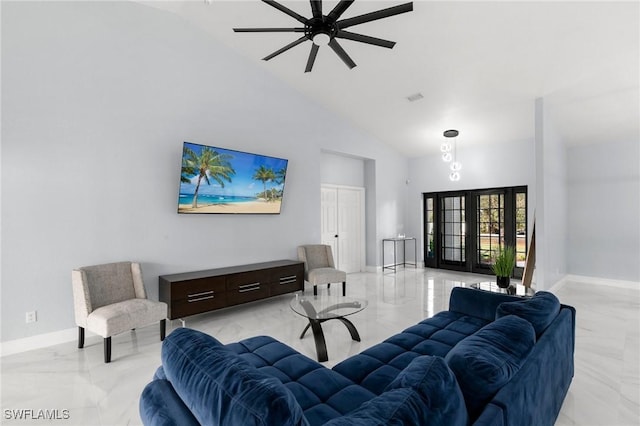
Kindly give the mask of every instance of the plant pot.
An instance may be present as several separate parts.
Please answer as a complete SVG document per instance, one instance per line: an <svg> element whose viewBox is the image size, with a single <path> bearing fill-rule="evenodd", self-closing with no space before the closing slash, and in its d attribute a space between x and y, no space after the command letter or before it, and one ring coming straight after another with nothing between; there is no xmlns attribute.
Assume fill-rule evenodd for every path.
<svg viewBox="0 0 640 426"><path fill-rule="evenodd" d="M506 276L508 277L497 276L496 278L498 287L503 288L508 288L510 284L510 277Z"/></svg>

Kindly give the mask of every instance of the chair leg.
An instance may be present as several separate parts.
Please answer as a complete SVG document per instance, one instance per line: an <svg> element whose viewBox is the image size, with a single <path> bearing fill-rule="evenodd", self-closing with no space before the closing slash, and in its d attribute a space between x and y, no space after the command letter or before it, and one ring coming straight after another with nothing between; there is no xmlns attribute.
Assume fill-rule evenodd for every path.
<svg viewBox="0 0 640 426"><path fill-rule="evenodd" d="M166 319L162 319L160 322L160 340L163 342L166 336Z"/></svg>
<svg viewBox="0 0 640 426"><path fill-rule="evenodd" d="M314 296L317 296L317 287L315 284L313 287L313 292Z"/></svg>
<svg viewBox="0 0 640 426"><path fill-rule="evenodd" d="M342 285L342 290L343 296L346 296L346 282L343 282Z"/></svg>
<svg viewBox="0 0 640 426"><path fill-rule="evenodd" d="M83 348L84 346L85 335L85 331L83 327L78 327L78 348Z"/></svg>
<svg viewBox="0 0 640 426"><path fill-rule="evenodd" d="M104 338L104 362L106 363L110 363L111 361L111 336L109 337Z"/></svg>

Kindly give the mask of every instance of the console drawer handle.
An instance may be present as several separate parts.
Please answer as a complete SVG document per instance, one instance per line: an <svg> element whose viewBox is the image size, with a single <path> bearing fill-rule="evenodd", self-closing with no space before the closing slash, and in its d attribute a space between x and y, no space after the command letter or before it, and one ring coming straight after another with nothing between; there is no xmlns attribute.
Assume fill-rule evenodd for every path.
<svg viewBox="0 0 640 426"><path fill-rule="evenodd" d="M251 283L240 285L239 288L241 289L249 287L260 286L260 282L253 282L255 283Z"/></svg>
<svg viewBox="0 0 640 426"><path fill-rule="evenodd" d="M260 290L260 283L255 283L250 285L252 285L252 287L243 286L239 289L239 293L248 292L258 290Z"/></svg>
<svg viewBox="0 0 640 426"><path fill-rule="evenodd" d="M191 294L188 294L187 298L197 297L207 295L211 295L215 292L213 291L207 291L203 292Z"/></svg>
<svg viewBox="0 0 640 426"><path fill-rule="evenodd" d="M192 298L188 299L188 303L196 302L205 300L212 299L216 296L212 295L208 295L210 296L206 296L197 298Z"/></svg>
<svg viewBox="0 0 640 426"><path fill-rule="evenodd" d="M290 284L296 282L296 276L294 275L295 276L281 277L280 280L280 284Z"/></svg>

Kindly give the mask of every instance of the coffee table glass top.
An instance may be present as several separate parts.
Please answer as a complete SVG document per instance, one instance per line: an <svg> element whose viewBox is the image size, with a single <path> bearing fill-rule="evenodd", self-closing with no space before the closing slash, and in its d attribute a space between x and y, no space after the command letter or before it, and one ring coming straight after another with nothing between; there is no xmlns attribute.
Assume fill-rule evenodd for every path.
<svg viewBox="0 0 640 426"><path fill-rule="evenodd" d="M342 318L359 312L366 308L368 304L367 300L337 295L331 295L323 294L315 296L311 295L308 296L298 293L294 299L290 303L291 309L296 313L306 318L317 320L325 320L329 319Z"/></svg>

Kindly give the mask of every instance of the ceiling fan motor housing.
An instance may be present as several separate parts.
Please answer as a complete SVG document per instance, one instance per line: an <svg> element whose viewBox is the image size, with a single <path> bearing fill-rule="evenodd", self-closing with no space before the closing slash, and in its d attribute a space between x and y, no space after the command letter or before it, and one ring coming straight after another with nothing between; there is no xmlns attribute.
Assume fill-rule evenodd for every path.
<svg viewBox="0 0 640 426"><path fill-rule="evenodd" d="M334 38L338 31L337 26L335 22L328 22L325 15L321 18L312 18L308 20L305 24L305 35L312 41L317 44L316 36L320 36L324 35L328 37L323 44L327 44L329 40Z"/></svg>

